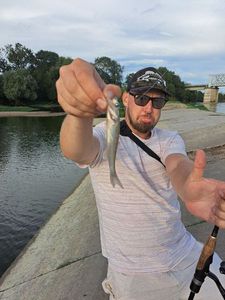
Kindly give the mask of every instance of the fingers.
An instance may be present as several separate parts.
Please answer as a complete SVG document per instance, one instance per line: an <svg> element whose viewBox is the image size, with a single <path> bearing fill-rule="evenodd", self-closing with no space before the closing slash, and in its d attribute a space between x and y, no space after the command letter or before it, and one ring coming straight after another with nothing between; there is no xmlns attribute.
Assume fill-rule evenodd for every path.
<svg viewBox="0 0 225 300"><path fill-rule="evenodd" d="M203 150L197 150L196 153L194 162L194 166L191 175L191 177L193 181L197 181L201 179L203 176L204 171L206 164L206 159L205 154Z"/></svg>
<svg viewBox="0 0 225 300"><path fill-rule="evenodd" d="M90 116L94 117L101 112L105 112L107 108L107 99L115 96L119 97L121 95L121 91L119 87L115 85L106 85L92 65L81 59L76 59L69 65L64 66L60 68L60 76L56 84L58 100L63 109L68 113L82 117Z"/></svg>
<svg viewBox="0 0 225 300"><path fill-rule="evenodd" d="M104 82L94 73L96 72L92 65L80 59L76 59L69 65L64 66L60 68L60 76L56 84L58 98L58 102L67 113L72 114L78 117L85 117L89 116L93 117L99 114L99 111L95 100L104 96L102 89L104 86ZM98 78L96 81L95 77Z"/></svg>
<svg viewBox="0 0 225 300"><path fill-rule="evenodd" d="M83 102L82 102L73 95L66 89L62 80L56 83L58 90L58 101L64 110L68 113L71 113L68 111L66 111L66 108L73 107L80 111L81 112L86 112L91 114L94 115L97 113L96 107L93 105L91 99L90 99L85 95L82 96ZM79 93L78 96L79 98Z"/></svg>
<svg viewBox="0 0 225 300"><path fill-rule="evenodd" d="M103 90L105 86L105 84L93 66L85 61L81 59L77 59L72 62L71 67L71 68L74 73L77 82L89 98L93 101L95 101L100 98L104 98Z"/></svg>
<svg viewBox="0 0 225 300"><path fill-rule="evenodd" d="M216 204L212 209L212 216L211 221L219 227L221 228L225 228L225 195L224 191L220 191L218 197L217 203Z"/></svg>
<svg viewBox="0 0 225 300"><path fill-rule="evenodd" d="M62 95L58 95L58 101L59 103L62 107L66 113L73 115L79 118L91 118L93 117L93 113L91 113L87 111L81 111L80 108L77 108L68 104L61 96Z"/></svg>
<svg viewBox="0 0 225 300"><path fill-rule="evenodd" d="M108 98L112 99L112 98L116 96L116 97L120 97L121 95L121 90L119 86L111 84L107 84L109 85L106 85L103 91L105 97Z"/></svg>
<svg viewBox="0 0 225 300"><path fill-rule="evenodd" d="M107 99L111 99L116 96L116 97L120 97L121 95L121 91L120 87L112 84L107 84L109 85L106 85L103 91L104 95L104 98L97 99L96 103L97 105L97 109L103 112L106 111L107 107L108 104Z"/></svg>
<svg viewBox="0 0 225 300"><path fill-rule="evenodd" d="M100 99L102 98L98 99L97 99L96 103L97 107L98 110L102 112L105 112L107 109L108 104L106 99Z"/></svg>

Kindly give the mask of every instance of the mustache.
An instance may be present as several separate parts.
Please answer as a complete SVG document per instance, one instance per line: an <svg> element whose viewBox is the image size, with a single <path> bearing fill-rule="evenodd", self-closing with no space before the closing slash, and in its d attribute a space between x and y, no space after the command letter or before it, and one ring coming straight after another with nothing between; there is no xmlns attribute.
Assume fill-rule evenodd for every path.
<svg viewBox="0 0 225 300"><path fill-rule="evenodd" d="M152 113L148 112L150 113L145 113L141 114L141 117L151 117L152 115Z"/></svg>

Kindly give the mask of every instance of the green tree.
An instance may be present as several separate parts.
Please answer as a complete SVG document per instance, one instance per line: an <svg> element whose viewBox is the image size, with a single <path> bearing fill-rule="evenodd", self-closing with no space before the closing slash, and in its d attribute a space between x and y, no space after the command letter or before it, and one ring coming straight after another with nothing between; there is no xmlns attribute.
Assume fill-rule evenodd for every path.
<svg viewBox="0 0 225 300"><path fill-rule="evenodd" d="M37 91L37 83L28 70L23 69L19 69L17 70L13 70L5 72L3 76L3 87L6 98L16 105L18 105L24 102L28 102L36 100L37 96L36 89Z"/></svg>
<svg viewBox="0 0 225 300"><path fill-rule="evenodd" d="M113 60L108 57L104 56L102 57L97 57L94 62L94 66L102 78L105 82L106 83L111 83L119 85L123 84L122 83L122 78L123 68L119 63L114 60Z"/></svg>
<svg viewBox="0 0 225 300"><path fill-rule="evenodd" d="M6 57L6 53L4 48L0 48L0 73L4 73L6 71L10 70L11 68L8 62Z"/></svg>
<svg viewBox="0 0 225 300"><path fill-rule="evenodd" d="M51 51L41 50L34 54L32 51L19 43L16 43L14 46L9 44L0 49L0 74L9 71L13 71L20 70L18 73L10 73L5 76L7 80L12 77L15 81L16 74L20 77L22 73L21 74L21 70L25 70L29 70L30 74L35 80L38 87L34 92L37 93L39 101L44 101L48 100L53 101L56 97L56 90L55 85L57 78L58 80L59 68L63 65L68 64L72 62L72 58L60 56L56 53ZM12 90L16 91L16 87L10 87L11 93L7 87L7 95L12 99L11 94ZM3 87L1 90L1 81L0 83L0 96L2 95ZM19 96L16 102L21 101ZM5 80L5 85L7 85ZM24 97L23 101L26 99Z"/></svg>
<svg viewBox="0 0 225 300"><path fill-rule="evenodd" d="M26 47L19 43L16 43L14 47L10 44L6 45L4 49L8 64L12 70L27 69L31 67L34 63L35 58L33 53L32 50Z"/></svg>
<svg viewBox="0 0 225 300"><path fill-rule="evenodd" d="M167 83L167 87L168 91L170 94L172 99L176 99L177 101L177 94L176 96L177 91L176 90L176 86L179 86L180 80L180 79L174 72L170 71L165 67L160 67L159 66L158 71L162 76L166 82Z"/></svg>
<svg viewBox="0 0 225 300"><path fill-rule="evenodd" d="M46 95L48 100L52 101L52 102L56 100L57 95L56 90L56 86L55 84L59 76L59 68L57 67L52 67L46 74L45 89L47 93L47 95Z"/></svg>
<svg viewBox="0 0 225 300"><path fill-rule="evenodd" d="M36 81L38 85L38 92L37 90L39 102L40 101L52 100L53 94L56 94L52 92L55 88L56 76L52 74L55 73L59 72L54 70L59 63L59 57L57 53L49 51L41 50L35 54L35 63L34 68L32 72L32 74Z"/></svg>
<svg viewBox="0 0 225 300"><path fill-rule="evenodd" d="M135 73L131 73L127 75L126 76L124 83L124 89L126 90L130 81Z"/></svg>
<svg viewBox="0 0 225 300"><path fill-rule="evenodd" d="M0 103L3 103L5 98L3 87L3 75L0 75Z"/></svg>
<svg viewBox="0 0 225 300"><path fill-rule="evenodd" d="M73 60L73 59L69 57L65 57L61 56L58 58L57 64L56 62L56 67L60 68L61 66L70 64Z"/></svg>
<svg viewBox="0 0 225 300"><path fill-rule="evenodd" d="M221 93L219 93L218 97L218 101L221 102L225 102L225 94Z"/></svg>
<svg viewBox="0 0 225 300"><path fill-rule="evenodd" d="M185 94L184 101L182 102L188 103L192 102L196 102L196 95L195 91L185 90Z"/></svg>
<svg viewBox="0 0 225 300"><path fill-rule="evenodd" d="M182 81L178 75L174 74L172 74L172 81L174 86L175 92L175 98L179 101L183 101L185 94L185 85L183 81Z"/></svg>
<svg viewBox="0 0 225 300"><path fill-rule="evenodd" d="M70 64L73 60L74 59L67 57L65 57L59 56L54 67L53 65L48 71L46 74L46 83L45 88L47 92L47 98L51 101L55 101L57 96L56 89L56 82L59 77L59 69L61 66Z"/></svg>
<svg viewBox="0 0 225 300"><path fill-rule="evenodd" d="M196 102L203 102L204 95L205 94L200 91L196 91Z"/></svg>
<svg viewBox="0 0 225 300"><path fill-rule="evenodd" d="M41 50L35 54L35 64L37 68L41 68L45 70L50 68L51 67L56 65L59 59L59 57L57 53L51 51Z"/></svg>
<svg viewBox="0 0 225 300"><path fill-rule="evenodd" d="M167 85L167 89L170 95L170 98L174 100L177 100L176 96L176 92L175 85L174 86L173 82L168 82Z"/></svg>
<svg viewBox="0 0 225 300"><path fill-rule="evenodd" d="M167 83L167 87L172 99L183 102L198 102L202 101L204 95L200 92L190 91L185 89L185 83L181 80L179 76L174 73L173 71L169 71L168 69L164 67L160 67L158 70L166 81Z"/></svg>

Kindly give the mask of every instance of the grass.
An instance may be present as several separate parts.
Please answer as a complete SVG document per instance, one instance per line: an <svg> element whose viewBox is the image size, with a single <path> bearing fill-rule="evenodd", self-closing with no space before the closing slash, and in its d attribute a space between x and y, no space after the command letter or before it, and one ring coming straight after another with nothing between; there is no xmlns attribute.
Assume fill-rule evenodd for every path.
<svg viewBox="0 0 225 300"><path fill-rule="evenodd" d="M181 103L185 105L187 107L185 108L192 109L198 109L208 111L209 109L201 103L194 103L196 102L186 103L182 102L172 99L171 99L167 102L170 103L175 104L179 104Z"/></svg>
<svg viewBox="0 0 225 300"><path fill-rule="evenodd" d="M175 98L169 98L168 103L173 103L177 104L178 103L183 103L179 101L174 99Z"/></svg>
<svg viewBox="0 0 225 300"><path fill-rule="evenodd" d="M14 111L23 112L27 112L38 111L38 109L32 107L26 106L14 106L0 105L0 111L3 112L9 112Z"/></svg>
<svg viewBox="0 0 225 300"><path fill-rule="evenodd" d="M61 111L59 104L47 103L40 104L35 104L28 106L14 106L0 105L0 112L9 112L13 111L18 112L25 112L44 111L56 111L54 112ZM183 103L179 101L173 100L169 100L168 103L179 104L181 103L186 105L186 108L191 109L209 110L202 104L200 103ZM120 117L124 117L124 109L122 108L120 108Z"/></svg>
<svg viewBox="0 0 225 300"><path fill-rule="evenodd" d="M25 106L14 106L4 105L0 105L0 112L26 112L43 111L49 111L54 112L52 111L58 112L56 111L61 111L61 109L59 105L51 103L43 103L39 104L34 104L29 106L23 105Z"/></svg>
<svg viewBox="0 0 225 300"><path fill-rule="evenodd" d="M195 108L202 110L208 111L209 109L207 107L200 103L187 103L186 106L188 109L197 109Z"/></svg>

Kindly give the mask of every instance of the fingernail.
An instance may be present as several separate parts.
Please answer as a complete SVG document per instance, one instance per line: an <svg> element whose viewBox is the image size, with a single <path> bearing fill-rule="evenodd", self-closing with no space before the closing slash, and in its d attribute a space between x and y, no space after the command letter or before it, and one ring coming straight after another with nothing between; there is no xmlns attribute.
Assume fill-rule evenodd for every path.
<svg viewBox="0 0 225 300"><path fill-rule="evenodd" d="M113 99L114 96L112 92L111 91L107 91L106 94L107 98L109 99Z"/></svg>

